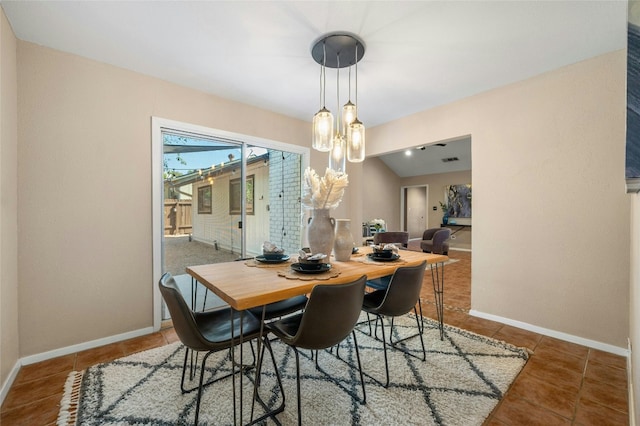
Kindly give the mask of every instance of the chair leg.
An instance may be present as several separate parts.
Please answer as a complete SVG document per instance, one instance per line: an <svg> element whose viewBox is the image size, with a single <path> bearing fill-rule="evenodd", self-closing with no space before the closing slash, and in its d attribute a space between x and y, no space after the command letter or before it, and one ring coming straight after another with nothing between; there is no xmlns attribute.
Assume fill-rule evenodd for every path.
<svg viewBox="0 0 640 426"><path fill-rule="evenodd" d="M251 341L249 342L252 353L252 362L249 364L240 364L235 361L236 360L231 358L231 349L229 349L229 359L231 359L234 364L239 366L242 369L246 371L256 366L256 355L255 350L253 346L253 341Z"/></svg>
<svg viewBox="0 0 640 426"><path fill-rule="evenodd" d="M422 361L426 361L426 352L423 337L423 333L420 331L419 334L420 339L423 353L423 356ZM420 330L420 322L416 314L416 320L418 329ZM415 307L414 310L415 312Z"/></svg>
<svg viewBox="0 0 640 426"><path fill-rule="evenodd" d="M202 311L203 313L205 310L207 298L208 292L208 288L205 287L204 302L203 300Z"/></svg>
<svg viewBox="0 0 640 426"><path fill-rule="evenodd" d="M363 393L363 397L362 404L366 404L366 395L365 386L362 368L361 363L358 346L355 330L354 331L353 329L352 334L354 340L354 344L356 352L357 359L362 389Z"/></svg>
<svg viewBox="0 0 640 426"><path fill-rule="evenodd" d="M201 369L197 398L194 425L198 426L199 413L201 398L203 387L203 382L205 369L205 365L207 358L214 352L208 352L203 358ZM233 400L234 416L235 417L236 406L235 408L235 396ZM235 379L234 382L235 385ZM235 418L234 421L235 423Z"/></svg>
<svg viewBox="0 0 640 426"><path fill-rule="evenodd" d="M424 318L422 309L421 300L422 299L418 298L418 304L420 317L421 319L419 327L419 332L422 333L423 333L424 327Z"/></svg>
<svg viewBox="0 0 640 426"><path fill-rule="evenodd" d="M380 324L383 329L384 329L384 323L382 318L377 316L376 316L374 328L374 335L375 339L378 339L377 331L378 329L378 321L380 321Z"/></svg>
<svg viewBox="0 0 640 426"><path fill-rule="evenodd" d="M422 323L422 328L420 322L424 320L421 314L420 316L421 320L418 319L418 312L416 308L413 308L417 323L418 333L405 337L399 340L393 341L393 329L390 331L390 345L395 347L399 343L415 337L420 336L422 342L422 333L424 329L424 325ZM391 323L392 328L393 328L393 324L394 318L392 318ZM419 306L421 310L421 306L419 305ZM422 313L420 310L420 314Z"/></svg>
<svg viewBox="0 0 640 426"><path fill-rule="evenodd" d="M369 313L367 311L367 320L364 320L356 323L356 327L362 325L366 323L368 325L369 331L369 335L372 336L371 320L370 317Z"/></svg>
<svg viewBox="0 0 640 426"><path fill-rule="evenodd" d="M284 411L285 405L285 395L282 382L272 349L268 336L265 335L260 358L257 368L256 386L254 386L254 391L251 409L251 420L250 425L260 423L269 417L272 417ZM253 419L254 407L256 399L257 399L266 411L267 407L260 398L257 389L260 385L260 378L264 356L265 346L269 351L282 399L282 402L279 407L267 413L256 419Z"/></svg>
<svg viewBox="0 0 640 426"><path fill-rule="evenodd" d="M184 383L186 372L188 356L189 356L189 350L190 349L185 346L185 353L181 382L181 389L182 393L186 393L187 391L185 388Z"/></svg>
<svg viewBox="0 0 640 426"><path fill-rule="evenodd" d="M190 357L189 376L189 380L193 380L195 375L194 362L194 357L197 365L198 361L199 352L194 351L185 346L185 355L182 374L181 383L181 391L183 394L192 392L198 389L195 385L193 388L187 389L185 386L185 378L187 367L187 362ZM204 384L203 387L205 387L225 377L210 381Z"/></svg>
<svg viewBox="0 0 640 426"><path fill-rule="evenodd" d="M386 341L385 333L384 328L384 324L382 318L378 315L380 319L381 323L383 348L384 354L385 365L386 377L386 383L384 387L387 388L389 385L389 371L387 354Z"/></svg>
<svg viewBox="0 0 640 426"><path fill-rule="evenodd" d="M296 361L296 375L297 383L296 381L297 389L297 399L298 421L298 425L300 426L302 425L301 416L301 397L300 374L300 366L298 350L294 347L293 348L295 353Z"/></svg>
<svg viewBox="0 0 640 426"><path fill-rule="evenodd" d="M400 343L412 338L416 337L416 336L420 338L423 354L422 361L426 361L426 350L424 344L423 333L419 331L419 332L413 335L408 336L394 342L392 338L392 333L390 333L390 344L394 349L399 350L410 356L420 359L421 358L415 355L415 354L408 350L403 349L397 345ZM418 330L420 330L420 320L418 317L418 313L416 308L414 306L414 315L416 319L417 325Z"/></svg>

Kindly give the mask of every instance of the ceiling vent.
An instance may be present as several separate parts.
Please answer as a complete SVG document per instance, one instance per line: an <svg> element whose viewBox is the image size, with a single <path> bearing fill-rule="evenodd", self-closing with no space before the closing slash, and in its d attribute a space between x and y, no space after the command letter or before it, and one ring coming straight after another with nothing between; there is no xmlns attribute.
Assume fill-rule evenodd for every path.
<svg viewBox="0 0 640 426"><path fill-rule="evenodd" d="M459 161L459 158L457 157L451 157L447 158L443 158L442 161L446 163L448 162Z"/></svg>

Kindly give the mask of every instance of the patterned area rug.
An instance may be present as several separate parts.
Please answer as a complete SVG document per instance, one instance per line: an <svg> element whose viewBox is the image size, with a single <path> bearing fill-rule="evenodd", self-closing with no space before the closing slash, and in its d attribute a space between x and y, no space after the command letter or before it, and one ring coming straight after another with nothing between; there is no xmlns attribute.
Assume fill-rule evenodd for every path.
<svg viewBox="0 0 640 426"><path fill-rule="evenodd" d="M342 343L337 358L334 351L320 351L318 368L309 351L301 350L302 400L303 424L358 424L481 425L499 401L528 359L527 350L446 325L444 339L440 340L437 323L426 318L424 336L427 355L425 362L393 349L389 351L391 383L387 389L381 385L385 379L384 359L381 342L367 335L368 326L358 325L357 337L365 376L367 402L361 405L362 391L357 370L356 356L351 338ZM180 394L180 380L185 348L180 343L135 354L112 362L98 365L81 372L71 372L67 382L58 421L58 425L180 425L193 424L196 392ZM232 424L233 420L231 377L204 388L199 424ZM276 361L284 381L286 408L276 417L283 425L297 424L295 371L295 356L289 347L277 341L273 343ZM266 404L273 407L280 404L271 359L266 355L259 393ZM208 358L206 375L220 376L230 370L229 351L223 351ZM243 424L249 421L254 371L250 370L243 379ZM395 320L394 336L398 338L415 333L415 317L406 316ZM421 355L420 342L417 337L404 342L405 349ZM252 357L247 345L244 350L245 362ZM257 404L256 413L261 414L263 409Z"/></svg>

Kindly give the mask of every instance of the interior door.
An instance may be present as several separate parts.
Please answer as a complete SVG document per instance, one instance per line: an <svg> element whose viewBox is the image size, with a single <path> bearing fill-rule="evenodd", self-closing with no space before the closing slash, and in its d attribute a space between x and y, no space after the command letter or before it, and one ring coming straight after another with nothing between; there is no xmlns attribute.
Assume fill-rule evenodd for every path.
<svg viewBox="0 0 640 426"><path fill-rule="evenodd" d="M427 210L428 190L428 186L416 186L405 188L405 222L406 230L409 234L409 238L417 238L421 237L425 229L427 229Z"/></svg>

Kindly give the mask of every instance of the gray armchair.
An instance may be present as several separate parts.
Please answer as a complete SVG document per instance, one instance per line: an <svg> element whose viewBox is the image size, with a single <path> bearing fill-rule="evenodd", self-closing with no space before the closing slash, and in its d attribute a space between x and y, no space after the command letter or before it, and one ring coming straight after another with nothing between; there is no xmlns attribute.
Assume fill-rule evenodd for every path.
<svg viewBox="0 0 640 426"><path fill-rule="evenodd" d="M396 231L391 231L389 232L379 232L374 234L373 240L374 244L380 244L393 243L402 247L406 248L408 245L409 236L408 232Z"/></svg>
<svg viewBox="0 0 640 426"><path fill-rule="evenodd" d="M448 255L449 246L448 241L451 235L451 229L447 228L431 228L424 231L420 246L423 252Z"/></svg>

